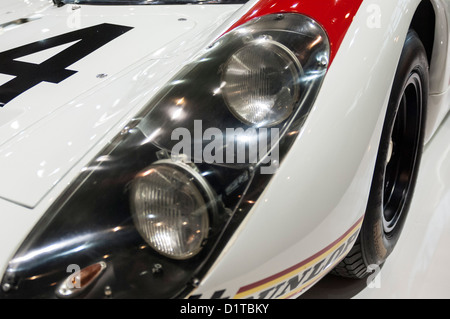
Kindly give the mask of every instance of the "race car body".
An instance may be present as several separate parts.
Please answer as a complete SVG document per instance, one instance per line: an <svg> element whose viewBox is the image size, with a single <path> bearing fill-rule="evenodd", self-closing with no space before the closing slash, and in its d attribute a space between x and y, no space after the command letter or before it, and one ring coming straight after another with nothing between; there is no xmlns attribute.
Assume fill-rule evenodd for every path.
<svg viewBox="0 0 450 319"><path fill-rule="evenodd" d="M106 298L295 298L333 269L340 274L361 277L369 273L371 266L384 263L399 236L413 192L422 146L431 138L449 110L449 1L437 0L261 1L105 1L101 0L27 1L7 0L0 5L0 238L1 298ZM368 234L378 232L379 243Z"/></svg>

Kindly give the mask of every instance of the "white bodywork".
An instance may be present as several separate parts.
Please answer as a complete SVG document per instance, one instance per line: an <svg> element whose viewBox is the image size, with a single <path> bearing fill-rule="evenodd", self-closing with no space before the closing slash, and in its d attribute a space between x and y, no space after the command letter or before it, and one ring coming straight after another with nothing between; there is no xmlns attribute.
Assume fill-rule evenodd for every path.
<svg viewBox="0 0 450 319"><path fill-rule="evenodd" d="M166 82L201 50L223 33L257 1L251 1L243 6L237 5L100 7L90 6L56 8L50 1L3 1L0 10L0 25L26 16L32 18L29 22L0 29L0 52L77 29L105 22L134 27L129 33L116 39L70 67L79 72L60 84L42 83L26 92L0 110L0 221L0 273L4 273L8 262L33 227L59 195L92 159L133 117L158 90ZM209 299L216 291L225 290L224 297L258 297L264 291L266 297L294 297L322 276L324 272L294 289L286 288L286 281L318 263L357 233L365 208L391 85L405 37L419 0L377 1L368 0L363 2L330 68L315 104L293 147L264 192L197 289L191 293ZM432 1L438 12L435 47L431 66L430 103L429 122L427 136L431 137L448 110L450 67L447 57L449 32L446 13L449 8L449 1ZM22 59L38 64L64 48L56 48ZM373 12L373 5L377 5L381 14L380 24L374 27L367 22ZM280 274L242 293L241 287L259 282L276 274ZM0 73L0 85L10 79ZM295 265L291 272L281 273Z"/></svg>
<svg viewBox="0 0 450 319"><path fill-rule="evenodd" d="M198 290L206 296L211 296L213 291L221 287L227 287L227 295L232 296L237 294L239 288L282 272L319 252L348 231L364 214L385 113L396 68L409 25L419 1L364 1L329 71L322 88L316 103L288 157L250 215L242 225L216 264ZM298 268L287 276L281 276L245 294L239 294L237 298L258 297L258 292L271 291L265 296L278 298L297 296L285 293L280 295L288 280L315 265L311 263ZM446 69L436 63L430 67L442 70L431 83L431 91L448 96L448 63ZM448 51L448 26L441 29L439 48L434 50L435 56ZM367 22L373 12L373 4L380 5L381 19L380 28L370 28ZM430 105L431 112L440 113L438 121L429 125L433 129L448 111L448 102L443 105ZM313 282L308 282L303 286L299 285L297 293L303 292ZM367 45L384 50L367 50ZM441 61L447 61L447 56L440 56ZM429 129L428 137L434 133Z"/></svg>

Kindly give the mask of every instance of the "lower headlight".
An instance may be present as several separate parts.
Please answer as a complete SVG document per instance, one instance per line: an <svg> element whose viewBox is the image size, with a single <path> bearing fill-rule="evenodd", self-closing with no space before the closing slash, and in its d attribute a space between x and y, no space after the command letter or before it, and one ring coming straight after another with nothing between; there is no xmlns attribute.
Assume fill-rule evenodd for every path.
<svg viewBox="0 0 450 319"><path fill-rule="evenodd" d="M223 92L225 100L230 110L238 119L247 124L262 126L273 126L283 121L291 115L300 97L300 88L299 81L302 75L302 67L296 56L285 46L278 42L269 39L261 38L247 44L232 55L226 64L223 75Z"/></svg>
<svg viewBox="0 0 450 319"><path fill-rule="evenodd" d="M161 163L150 166L136 176L131 185L131 207L135 224L141 235L151 247L160 253L168 257L180 260L192 257L200 251L208 235L209 226L208 203L206 186L202 185L201 175L196 176L196 172L185 165L178 165Z"/></svg>

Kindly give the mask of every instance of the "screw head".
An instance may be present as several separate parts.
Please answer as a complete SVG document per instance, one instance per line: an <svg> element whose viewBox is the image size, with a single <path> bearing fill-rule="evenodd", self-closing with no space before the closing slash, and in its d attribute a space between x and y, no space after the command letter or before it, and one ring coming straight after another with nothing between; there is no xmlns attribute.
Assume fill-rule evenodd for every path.
<svg viewBox="0 0 450 319"><path fill-rule="evenodd" d="M11 289L11 285L8 283L4 283L2 286L2 290L5 292L7 292Z"/></svg>
<svg viewBox="0 0 450 319"><path fill-rule="evenodd" d="M318 64L323 67L329 66L328 65L328 58L326 56L322 56L318 58Z"/></svg>
<svg viewBox="0 0 450 319"><path fill-rule="evenodd" d="M200 280L197 278L193 278L192 280L192 284L194 287L198 287L200 283Z"/></svg>
<svg viewBox="0 0 450 319"><path fill-rule="evenodd" d="M110 286L106 286L104 289L104 294L106 297L110 297L112 294L112 290Z"/></svg>

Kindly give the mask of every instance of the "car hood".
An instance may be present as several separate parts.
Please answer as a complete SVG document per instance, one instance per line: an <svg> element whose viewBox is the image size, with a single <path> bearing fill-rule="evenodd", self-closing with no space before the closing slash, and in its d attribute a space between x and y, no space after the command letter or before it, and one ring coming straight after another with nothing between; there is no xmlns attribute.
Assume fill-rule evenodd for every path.
<svg viewBox="0 0 450 319"><path fill-rule="evenodd" d="M91 149L114 127L121 123L129 112L149 99L163 78L173 69L180 68L173 61L181 61L180 57L191 57L203 44L199 38L204 40L238 9L240 5L116 6L76 6L68 5L58 8L48 1L8 1L0 12L0 54L8 52L6 63L4 58L0 65L4 69L9 67L7 62L25 66L28 72L21 74L0 74L0 86L18 88L22 92L0 108L0 177L0 198L30 208L35 207L42 199L67 173ZM89 34L94 35L94 41L85 41L88 45L87 51L79 53L87 47L80 44L85 36L69 37L79 30L89 30ZM39 67L50 61L61 74L52 79ZM62 52L65 59L61 62L54 58ZM104 37L97 35L103 31L108 40L98 44ZM113 37L108 25L115 33ZM98 25L107 26L105 30Z"/></svg>

